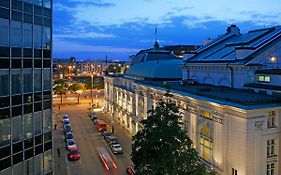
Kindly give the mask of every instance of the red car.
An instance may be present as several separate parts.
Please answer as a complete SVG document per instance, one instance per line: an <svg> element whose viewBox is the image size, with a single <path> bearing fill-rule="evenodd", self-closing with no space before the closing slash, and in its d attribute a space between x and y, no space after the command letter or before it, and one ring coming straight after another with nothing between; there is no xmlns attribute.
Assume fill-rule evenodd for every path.
<svg viewBox="0 0 281 175"><path fill-rule="evenodd" d="M130 175L137 175L137 173L133 166L129 166L126 170L127 174Z"/></svg>
<svg viewBox="0 0 281 175"><path fill-rule="evenodd" d="M71 148L68 153L68 159L71 160L79 160L80 158L80 153L76 147L72 148Z"/></svg>

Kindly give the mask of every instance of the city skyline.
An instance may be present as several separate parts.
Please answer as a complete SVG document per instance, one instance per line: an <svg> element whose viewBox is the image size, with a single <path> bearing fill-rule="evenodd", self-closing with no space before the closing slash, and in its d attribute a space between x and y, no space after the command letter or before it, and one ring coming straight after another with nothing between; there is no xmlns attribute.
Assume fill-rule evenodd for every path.
<svg viewBox="0 0 281 175"><path fill-rule="evenodd" d="M154 1L145 0L134 2L124 0L116 2L112 0L100 0L96 1L88 0L64 0L59 2L54 2L54 35L53 39L54 43L54 58L66 58L73 56L79 59L100 59L105 58L126 60L130 54L136 54L138 50L151 47L154 39L154 28L158 26L158 37L160 45L194 44L202 45L204 40L208 38L214 38L218 35L225 32L224 30L231 24L235 24L242 29L241 33L245 33L252 29L276 26L281 17L279 10L281 5L275 0L265 1L237 1L233 4L223 0L212 1L212 4L201 1L191 1L187 3L180 1Z"/></svg>

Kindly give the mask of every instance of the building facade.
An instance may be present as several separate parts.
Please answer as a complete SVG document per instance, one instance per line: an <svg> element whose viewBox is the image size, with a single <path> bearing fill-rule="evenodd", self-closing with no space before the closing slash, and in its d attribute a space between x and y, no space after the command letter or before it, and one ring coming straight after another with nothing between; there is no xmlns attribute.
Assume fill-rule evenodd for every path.
<svg viewBox="0 0 281 175"><path fill-rule="evenodd" d="M194 144L194 148L198 151L201 160L210 168L222 175L277 175L281 173L281 142L281 105L280 98L273 95L262 93L258 93L248 89L245 85L250 82L255 82L255 74L262 70L273 70L270 67L255 63L246 65L245 60L240 59L240 64L236 63L232 60L230 62L210 61L199 60L202 62L195 62L203 56L199 51L191 56L185 62L179 63L173 63L175 59L162 54L165 52L160 50L152 53L146 52L141 55L136 55L135 63L126 71L125 75L113 76L105 76L105 108L112 116L113 121L123 124L128 131L134 134L142 128L140 121L148 117L147 111L155 106L160 99L166 101L173 102L179 107L183 122L182 128L192 140ZM230 32L235 32L236 42L239 42L240 37L244 38L252 37L256 43L263 44L262 49L256 48L259 53L254 55L261 59L260 52L278 54L279 52L271 49L272 43L278 47L278 33L270 33L277 38L269 38L271 41L266 43L268 37L262 38L254 38L259 34L240 34L240 31L234 26L230 26L233 28L228 28L226 35ZM219 41L214 40L205 45L205 56L214 54L219 52L222 48ZM245 78L234 77L231 84L230 66L236 71L235 74L239 74ZM182 76L176 76L177 69L181 69L182 67ZM163 96L168 90L172 96L167 97ZM220 81L210 81L222 77L226 77ZM166 57L169 61L169 67L165 66ZM276 30L277 28L268 30L268 32ZM182 65L181 68L177 68L176 65ZM276 86L281 87L280 81ZM227 51L223 51L220 55L224 54ZM195 71L197 76L192 76ZM246 76L249 72L252 76ZM264 36L269 33L263 32ZM253 61L248 58L247 61ZM137 58L145 58L141 60ZM218 55L214 58L219 58ZM264 56L264 59L269 58ZM254 59L257 57L250 57Z"/></svg>
<svg viewBox="0 0 281 175"><path fill-rule="evenodd" d="M52 151L52 94L51 79L52 31L52 0L1 0L0 3L0 67L0 175L8 175L53 174Z"/></svg>

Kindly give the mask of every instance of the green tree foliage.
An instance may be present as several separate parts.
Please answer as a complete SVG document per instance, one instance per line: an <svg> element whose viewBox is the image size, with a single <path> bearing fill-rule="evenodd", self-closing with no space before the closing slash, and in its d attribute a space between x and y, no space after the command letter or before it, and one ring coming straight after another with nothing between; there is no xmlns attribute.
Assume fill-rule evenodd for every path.
<svg viewBox="0 0 281 175"><path fill-rule="evenodd" d="M66 84L64 83L60 84L57 84L53 86L54 88L53 89L54 93L60 95L60 96L61 101L60 99L62 105L63 102L62 99L62 95L66 94L67 91Z"/></svg>
<svg viewBox="0 0 281 175"><path fill-rule="evenodd" d="M101 89L104 89L104 78L101 76L96 76L94 77L93 78L93 89L99 89L97 90ZM88 78L84 80L84 81L86 85L87 89L91 89L91 77L86 77Z"/></svg>
<svg viewBox="0 0 281 175"><path fill-rule="evenodd" d="M132 153L132 160L137 169L141 175L205 175L207 174L204 166L200 163L198 159L198 155L196 151L192 146L192 142L186 134L181 128L179 121L180 117L179 115L179 111L175 104L171 103L167 103L160 101L156 108L149 111L150 115L146 120L142 120L141 122L143 125L143 129L138 132L133 138Z"/></svg>
<svg viewBox="0 0 281 175"><path fill-rule="evenodd" d="M77 98L79 104L80 101L80 93L81 93L86 89L85 84L81 83L75 83L73 84L67 89L75 93L77 93Z"/></svg>

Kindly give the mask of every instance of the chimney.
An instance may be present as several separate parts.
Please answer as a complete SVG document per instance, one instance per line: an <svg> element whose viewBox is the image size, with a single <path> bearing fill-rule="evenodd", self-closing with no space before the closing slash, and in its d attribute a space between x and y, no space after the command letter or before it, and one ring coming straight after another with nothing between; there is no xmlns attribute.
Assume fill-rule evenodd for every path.
<svg viewBox="0 0 281 175"><path fill-rule="evenodd" d="M232 33L237 35L240 34L240 30L238 26L237 28L237 26L233 24L231 25L227 28L227 33Z"/></svg>
<svg viewBox="0 0 281 175"><path fill-rule="evenodd" d="M207 39L206 39L202 42L204 42L204 45L206 45L212 41L212 40L213 39L209 38Z"/></svg>

